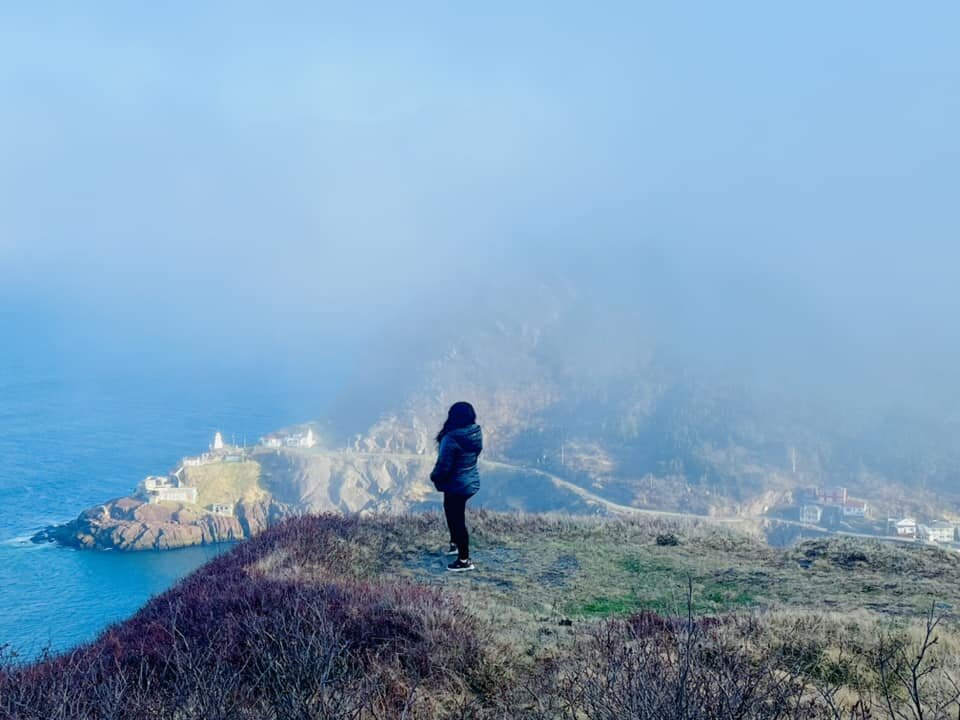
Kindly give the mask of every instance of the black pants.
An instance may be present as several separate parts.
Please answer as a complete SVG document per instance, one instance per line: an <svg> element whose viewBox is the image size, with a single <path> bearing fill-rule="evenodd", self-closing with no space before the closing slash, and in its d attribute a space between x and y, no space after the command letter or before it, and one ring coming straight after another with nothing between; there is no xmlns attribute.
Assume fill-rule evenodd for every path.
<svg viewBox="0 0 960 720"><path fill-rule="evenodd" d="M469 559L469 537L465 521L465 509L466 503L472 495L463 495L448 493L444 493L444 510L450 534L451 542L457 546L459 559L464 560Z"/></svg>

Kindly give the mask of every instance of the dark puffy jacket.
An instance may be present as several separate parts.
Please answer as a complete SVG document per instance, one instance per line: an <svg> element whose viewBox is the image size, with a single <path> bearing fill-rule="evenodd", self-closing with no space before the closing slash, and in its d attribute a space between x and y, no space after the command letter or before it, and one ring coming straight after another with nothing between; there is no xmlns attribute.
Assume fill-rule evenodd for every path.
<svg viewBox="0 0 960 720"><path fill-rule="evenodd" d="M479 490L480 480L477 467L478 457L482 450L482 433L479 425L475 424L448 432L441 440L439 447L438 458L430 477L439 491L462 495L473 495Z"/></svg>

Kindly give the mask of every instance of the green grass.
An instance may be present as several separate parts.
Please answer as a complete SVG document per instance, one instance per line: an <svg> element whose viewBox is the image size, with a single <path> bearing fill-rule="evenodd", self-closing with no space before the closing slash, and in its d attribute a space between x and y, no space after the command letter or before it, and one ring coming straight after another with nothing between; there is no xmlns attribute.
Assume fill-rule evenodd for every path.
<svg viewBox="0 0 960 720"><path fill-rule="evenodd" d="M695 614L716 614L729 610L753 606L758 603L747 579L724 577L718 578L696 574L697 568L690 562L675 564L663 558L652 558L633 555L621 559L618 564L623 573L605 572L610 581L625 588L629 588L629 592L614 596L597 596L581 604L568 604L569 615L597 616L622 615L644 610L673 614L685 612L689 593L692 588L692 607Z"/></svg>
<svg viewBox="0 0 960 720"><path fill-rule="evenodd" d="M459 594L480 617L490 619L510 637L528 643L542 643L545 629L558 634L559 621L586 622L648 610L667 615L686 614L688 587L692 587L692 611L699 616L748 611L846 615L861 614L877 618L920 617L933 600L952 601L960 584L960 559L957 554L923 547L901 547L863 540L833 539L812 541L793 548L775 549L745 532L707 521L684 522L651 518L601 520L563 516L528 516L481 512L468 514L473 557L479 569L471 574L446 573L445 526L442 517L430 514L373 520L369 538L349 538L359 559L358 573L375 580L405 577ZM656 535L670 531L680 539L678 546L658 546Z"/></svg>
<svg viewBox="0 0 960 720"><path fill-rule="evenodd" d="M583 605L580 609L581 614L589 616L598 616L602 617L607 616L628 614L640 610L645 609L640 601L634 597L609 598L603 597L599 597Z"/></svg>
<svg viewBox="0 0 960 720"><path fill-rule="evenodd" d="M215 463L185 469L185 477L187 484L198 488L198 505L205 507L215 503L234 503L240 501L256 501L262 499L265 493L260 484L260 465L252 460L241 463Z"/></svg>

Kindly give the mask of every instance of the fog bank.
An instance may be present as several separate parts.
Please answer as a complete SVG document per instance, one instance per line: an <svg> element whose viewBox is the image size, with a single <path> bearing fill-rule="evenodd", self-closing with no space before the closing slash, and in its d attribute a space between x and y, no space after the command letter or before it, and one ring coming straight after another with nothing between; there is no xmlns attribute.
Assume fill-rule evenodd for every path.
<svg viewBox="0 0 960 720"><path fill-rule="evenodd" d="M952 4L811 4L794 9L747 3L670 8L483 5L335 11L293 3L282 12L251 3L183 4L146 9L21 4L4 7L0 24L0 157L0 327L12 348L39 345L73 363L80 350L121 362L168 355L308 372L375 353L390 331L415 348L450 330L435 311L446 308L466 326L527 303L542 288L563 288L575 299L570 343L585 337L598 358L632 344L652 344L679 362L732 378L762 378L769 384L938 403L957 396L960 353L956 285L960 140L958 9Z"/></svg>

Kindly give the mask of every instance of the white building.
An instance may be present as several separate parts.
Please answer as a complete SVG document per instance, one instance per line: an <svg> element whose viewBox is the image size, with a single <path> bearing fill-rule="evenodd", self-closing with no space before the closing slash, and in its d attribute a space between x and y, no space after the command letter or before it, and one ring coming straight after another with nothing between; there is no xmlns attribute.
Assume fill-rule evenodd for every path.
<svg viewBox="0 0 960 720"><path fill-rule="evenodd" d="M142 493L151 493L159 490L173 487L177 487L178 483L173 479L169 477L159 476L148 476L139 485L138 490Z"/></svg>
<svg viewBox="0 0 960 720"><path fill-rule="evenodd" d="M950 523L938 521L927 525L923 525L919 526L919 535L921 539L929 542L946 544L954 542L955 536L955 527Z"/></svg>
<svg viewBox="0 0 960 720"><path fill-rule="evenodd" d="M230 503L215 503L210 506L210 512L214 514L229 516L234 516L234 506Z"/></svg>
<svg viewBox="0 0 960 720"><path fill-rule="evenodd" d="M213 443L210 448L215 451L224 449L224 443L223 438L221 432L217 431L215 434Z"/></svg>
<svg viewBox="0 0 960 720"><path fill-rule="evenodd" d="M312 429L308 427L305 433L291 433L283 435L273 434L268 435L261 438L261 443L266 447L276 449L283 447L310 448L317 446L317 439L316 435Z"/></svg>
<svg viewBox="0 0 960 720"><path fill-rule="evenodd" d="M894 527L898 537L916 538L918 529L917 521L913 518L905 518L895 522Z"/></svg>
<svg viewBox="0 0 960 720"><path fill-rule="evenodd" d="M168 502L196 503L198 494L197 488L184 486L180 482L178 477L148 476L138 485L137 494L151 503Z"/></svg>

